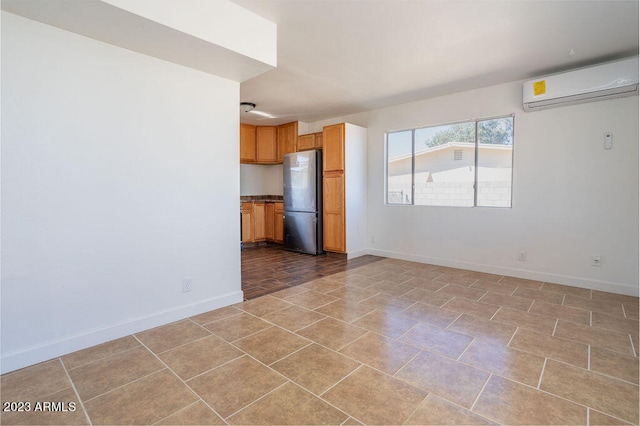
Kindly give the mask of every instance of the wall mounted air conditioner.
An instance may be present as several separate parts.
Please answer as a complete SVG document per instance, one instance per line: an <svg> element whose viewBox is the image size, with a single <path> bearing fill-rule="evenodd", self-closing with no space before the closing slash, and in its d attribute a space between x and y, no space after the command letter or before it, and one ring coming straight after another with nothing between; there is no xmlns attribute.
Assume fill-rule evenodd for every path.
<svg viewBox="0 0 640 426"><path fill-rule="evenodd" d="M638 57L634 57L623 60L611 62L538 78L523 83L523 106L525 111L533 111L560 106L600 100L637 95L638 91L639 74Z"/></svg>

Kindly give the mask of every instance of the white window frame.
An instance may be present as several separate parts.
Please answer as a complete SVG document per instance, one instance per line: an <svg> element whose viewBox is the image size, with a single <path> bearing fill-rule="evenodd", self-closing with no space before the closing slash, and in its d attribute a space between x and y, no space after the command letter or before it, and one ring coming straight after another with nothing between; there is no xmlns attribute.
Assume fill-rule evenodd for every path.
<svg viewBox="0 0 640 426"><path fill-rule="evenodd" d="M475 128L474 171L473 194L473 205L463 207L466 208L512 208L513 204L513 154L515 147L515 113L504 115L487 117L461 121L444 123L399 130L389 131L385 133L385 160L384 195L385 205L394 206L411 206L434 207L457 207L459 206L420 204L416 204L415 191L415 159L416 155L415 148L416 144L415 135L416 131L422 129L466 123L475 123ZM494 120L504 118L512 118L511 168L509 206L494 206L478 205L478 161L479 153L478 126L479 122ZM389 202L389 134L411 131L412 162L411 160L411 203L399 203Z"/></svg>

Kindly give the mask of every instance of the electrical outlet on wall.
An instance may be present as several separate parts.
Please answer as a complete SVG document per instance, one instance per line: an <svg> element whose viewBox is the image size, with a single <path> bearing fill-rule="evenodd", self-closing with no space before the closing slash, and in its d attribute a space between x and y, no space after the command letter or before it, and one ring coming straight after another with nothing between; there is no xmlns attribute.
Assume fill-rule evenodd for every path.
<svg viewBox="0 0 640 426"><path fill-rule="evenodd" d="M192 289L192 280L190 279L183 279L182 284L182 291L185 292L190 292Z"/></svg>
<svg viewBox="0 0 640 426"><path fill-rule="evenodd" d="M592 255L591 258L591 265L595 267L601 267L601 264L602 260L600 255Z"/></svg>
<svg viewBox="0 0 640 426"><path fill-rule="evenodd" d="M523 262L526 261L526 252L523 251L518 253L518 260Z"/></svg>

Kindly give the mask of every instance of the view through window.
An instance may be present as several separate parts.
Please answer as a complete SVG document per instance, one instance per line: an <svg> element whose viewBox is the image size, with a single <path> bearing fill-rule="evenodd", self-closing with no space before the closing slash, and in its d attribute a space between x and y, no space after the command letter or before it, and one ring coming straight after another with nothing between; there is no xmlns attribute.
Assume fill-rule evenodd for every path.
<svg viewBox="0 0 640 426"><path fill-rule="evenodd" d="M511 207L513 140L513 116L502 117L405 130L387 133L387 204L407 204L437 206L462 206Z"/></svg>

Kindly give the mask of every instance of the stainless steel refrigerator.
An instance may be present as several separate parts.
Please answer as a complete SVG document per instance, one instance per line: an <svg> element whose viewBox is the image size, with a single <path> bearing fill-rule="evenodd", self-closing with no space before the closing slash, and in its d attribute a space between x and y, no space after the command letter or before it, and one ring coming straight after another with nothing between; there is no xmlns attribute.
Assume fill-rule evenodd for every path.
<svg viewBox="0 0 640 426"><path fill-rule="evenodd" d="M323 253L322 202L322 153L319 149L286 154L283 158L284 232L284 249L315 255Z"/></svg>

